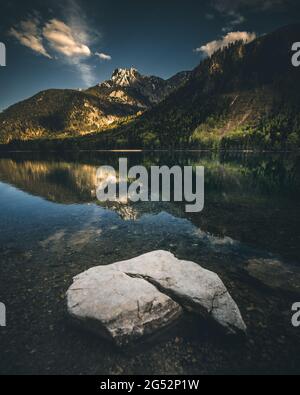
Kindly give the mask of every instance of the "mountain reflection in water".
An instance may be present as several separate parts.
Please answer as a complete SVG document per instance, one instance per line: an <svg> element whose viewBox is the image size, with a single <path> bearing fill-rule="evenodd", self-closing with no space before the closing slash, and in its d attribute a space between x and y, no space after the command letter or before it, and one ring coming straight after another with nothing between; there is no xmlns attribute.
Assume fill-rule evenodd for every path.
<svg viewBox="0 0 300 395"><path fill-rule="evenodd" d="M179 153L171 155L161 154L126 154L120 156L128 158L129 166L140 165L148 168L152 165L205 166L205 210L201 213L186 214L182 204L172 202L123 204L119 203L107 203L100 206L118 213L123 220L137 220L145 215L155 215L165 211L175 217L187 219L197 228L218 238L232 239L267 251L281 254L292 260L300 256L300 243L298 226L300 215L300 158L296 156L269 155L259 156L252 154L221 155L192 153ZM18 154L0 159L0 180L4 183L9 184L31 195L41 197L51 202L66 205L91 203L100 205L96 197L96 173L99 166L108 165L118 169L118 161L120 154L112 153L96 153L82 154L75 157L49 157L45 159L28 153Z"/></svg>

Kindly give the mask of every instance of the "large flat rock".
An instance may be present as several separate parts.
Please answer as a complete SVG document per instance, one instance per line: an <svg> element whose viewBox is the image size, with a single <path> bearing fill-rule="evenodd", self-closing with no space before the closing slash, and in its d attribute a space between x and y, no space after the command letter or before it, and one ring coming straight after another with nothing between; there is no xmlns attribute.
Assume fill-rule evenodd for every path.
<svg viewBox="0 0 300 395"><path fill-rule="evenodd" d="M228 333L233 334L246 331L246 326L236 304L218 275L201 267L196 263L177 259L173 254L165 251L155 251L136 258L106 266L100 266L92 268L74 278L73 284L67 292L68 313L75 319L104 337L112 339L117 345L121 346L134 341L146 335L151 335L172 324L179 318L183 308L208 320L213 320Z"/></svg>
<svg viewBox="0 0 300 395"><path fill-rule="evenodd" d="M127 274L145 279L153 284L162 292L168 295L180 304L186 309L194 313L201 315L205 318L211 318L224 328L229 333L246 332L246 327L238 307L232 298L218 275L201 267L200 265L193 262L177 259L174 255L169 252L163 251L155 251L130 260L113 264L111 267Z"/></svg>
<svg viewBox="0 0 300 395"><path fill-rule="evenodd" d="M156 332L175 322L182 313L182 308L174 301L166 295L160 292L151 284L145 280L132 278L121 272L110 267L100 266L91 269L74 278L74 282L67 292L67 301L69 314L88 328L98 333L103 337L113 340L117 345L122 346L147 335L151 335Z"/></svg>

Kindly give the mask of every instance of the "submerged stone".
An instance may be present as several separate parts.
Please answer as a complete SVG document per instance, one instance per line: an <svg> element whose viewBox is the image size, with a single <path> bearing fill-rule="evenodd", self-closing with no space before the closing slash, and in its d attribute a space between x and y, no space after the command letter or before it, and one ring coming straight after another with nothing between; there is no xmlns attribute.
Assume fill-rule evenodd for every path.
<svg viewBox="0 0 300 395"><path fill-rule="evenodd" d="M250 276L258 280L265 285L270 288L278 290L300 294L300 271L298 267L292 266L288 264L277 259L252 259L248 263L246 270Z"/></svg>
<svg viewBox="0 0 300 395"><path fill-rule="evenodd" d="M177 259L173 254L165 251L155 251L136 258L106 266L99 266L91 269L74 278L74 282L67 292L67 298L68 310L70 315L101 335L111 339L118 345L124 345L144 336L152 334L174 323L181 316L182 308L209 320L213 320L228 333L233 334L246 331L246 326L236 304L218 275L201 267L196 263Z"/></svg>
<svg viewBox="0 0 300 395"><path fill-rule="evenodd" d="M100 266L91 269L74 278L74 282L67 292L68 311L70 315L78 320L88 328L94 331L104 337L114 341L119 346L125 345L144 336L153 334L158 331L175 322L182 313L182 308L174 301L166 295L158 291L153 285L142 279L131 278L125 274L110 267Z"/></svg>

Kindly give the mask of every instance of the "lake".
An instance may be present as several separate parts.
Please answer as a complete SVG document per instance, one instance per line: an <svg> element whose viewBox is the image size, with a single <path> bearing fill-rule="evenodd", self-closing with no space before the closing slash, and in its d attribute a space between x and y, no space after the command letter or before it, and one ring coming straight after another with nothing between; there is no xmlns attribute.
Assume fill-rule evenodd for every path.
<svg viewBox="0 0 300 395"><path fill-rule="evenodd" d="M71 154L21 153L1 154L0 159L0 301L5 303L7 311L7 328L0 328L0 373L41 374L137 374L268 373L300 373L300 328L292 327L292 304L300 301L300 154L279 154L180 152L124 153L80 152ZM231 339L220 336L190 317L152 343L140 345L134 349L119 351L106 342L69 324L65 316L65 293L75 275L93 266L104 265L131 258L156 249L169 250L181 259L191 260L219 274L240 308L249 329L247 339ZM96 170L102 165L118 166L119 157L128 158L129 166L176 165L205 166L205 209L200 213L186 213L184 204L176 202L159 202L120 204L100 204L96 197Z"/></svg>

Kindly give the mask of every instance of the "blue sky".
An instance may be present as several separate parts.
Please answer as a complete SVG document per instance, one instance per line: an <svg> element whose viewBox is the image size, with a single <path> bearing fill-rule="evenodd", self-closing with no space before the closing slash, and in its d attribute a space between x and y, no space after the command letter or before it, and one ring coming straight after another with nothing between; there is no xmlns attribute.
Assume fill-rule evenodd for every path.
<svg viewBox="0 0 300 395"><path fill-rule="evenodd" d="M120 67L135 67L142 73L167 78L180 71L192 69L197 66L203 57L209 55L215 47L234 39L241 33L245 39L266 33L284 25L299 21L299 1L295 0L180 0L87 0L83 1L75 0L55 1L51 0L7 1L1 0L0 29L0 42L5 43L7 50L7 67L0 67L0 111L14 103L29 97L42 90L52 88L83 88L94 85L110 77L114 69Z"/></svg>

